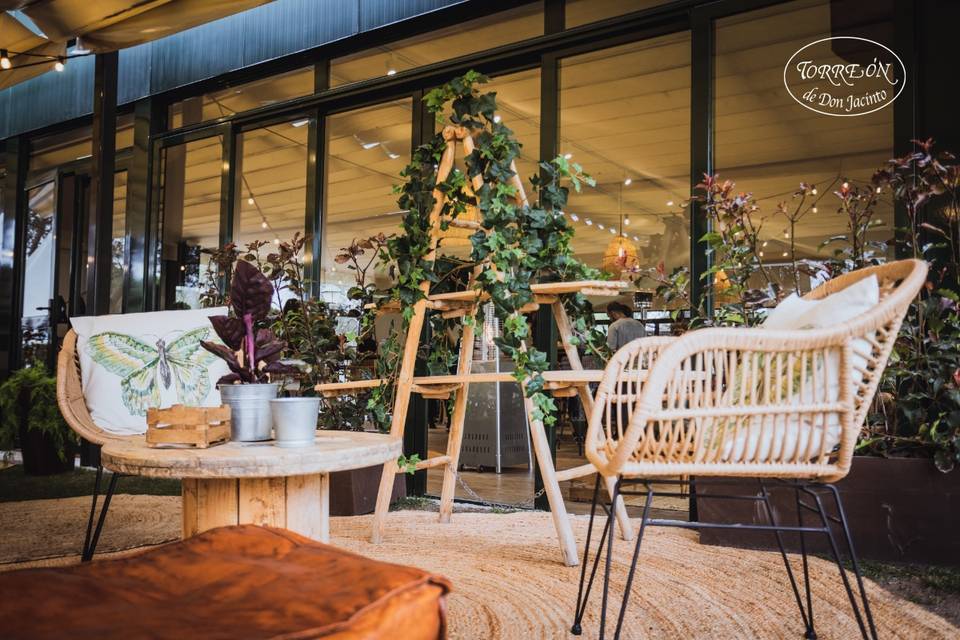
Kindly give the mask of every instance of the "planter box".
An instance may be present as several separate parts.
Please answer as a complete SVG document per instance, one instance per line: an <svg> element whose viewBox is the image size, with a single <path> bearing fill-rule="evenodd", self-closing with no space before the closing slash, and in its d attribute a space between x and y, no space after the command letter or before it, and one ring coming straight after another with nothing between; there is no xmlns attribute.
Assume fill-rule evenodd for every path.
<svg viewBox="0 0 960 640"><path fill-rule="evenodd" d="M347 516L368 514L374 512L382 472L383 464L370 467L330 473L330 516ZM406 474L396 474L391 502L395 501L406 496Z"/></svg>
<svg viewBox="0 0 960 640"><path fill-rule="evenodd" d="M848 476L836 484L841 496L858 557L866 559L913 562L960 567L960 472L943 474L927 459L856 457ZM762 502L697 498L698 519L705 522L768 524ZM706 544L765 549L777 549L774 535L765 532L704 530L700 534L700 542ZM769 482L768 487L775 516L780 524L793 525L797 523L794 490ZM697 496L720 495L760 495L756 480L745 479L735 485L697 485ZM820 534L809 534L807 538L808 549L818 553L830 553L826 537ZM783 534L788 550L799 551L799 540L796 534ZM814 512L804 513L805 525L820 519ZM833 513L831 498L827 503L829 513Z"/></svg>

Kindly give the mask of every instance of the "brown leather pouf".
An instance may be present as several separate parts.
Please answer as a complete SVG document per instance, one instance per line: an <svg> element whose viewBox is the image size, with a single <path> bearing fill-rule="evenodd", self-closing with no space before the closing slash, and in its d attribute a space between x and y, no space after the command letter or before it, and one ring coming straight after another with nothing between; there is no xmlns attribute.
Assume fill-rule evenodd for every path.
<svg viewBox="0 0 960 640"><path fill-rule="evenodd" d="M446 579L415 568L372 560L281 529L246 525L220 528L133 556L62 568L29 569L0 574L0 614L4 638L44 639L219 638L235 640L252 638L327 638L339 640L394 638L432 640L445 637L445 597L451 586Z"/></svg>

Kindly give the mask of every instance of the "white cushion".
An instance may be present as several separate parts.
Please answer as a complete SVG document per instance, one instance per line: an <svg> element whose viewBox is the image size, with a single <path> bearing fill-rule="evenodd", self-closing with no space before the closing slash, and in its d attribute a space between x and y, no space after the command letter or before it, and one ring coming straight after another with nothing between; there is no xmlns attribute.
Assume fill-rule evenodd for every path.
<svg viewBox="0 0 960 640"><path fill-rule="evenodd" d="M166 407L177 403L194 406L219 406L221 400L215 382L229 371L226 363L201 347L199 340L220 342L207 317L213 315L225 315L227 308L217 308L72 318L70 323L77 334L77 344L85 402L94 422L105 431L120 435L140 434L146 431L146 409L153 407Z"/></svg>
<svg viewBox="0 0 960 640"><path fill-rule="evenodd" d="M822 435L826 433L825 451L830 451L839 443L841 434L840 422L836 413L830 413L825 422L819 419L815 424L809 414L804 414L802 421L797 413L776 419L755 417L736 437L725 441L721 459L730 462L791 460L797 452L811 452L813 456L819 455ZM879 302L879 285L876 276L870 276L820 300L804 300L793 294L782 301L768 316L762 325L764 329L801 331L828 328L855 319L874 308ZM826 396L815 397L813 384L807 384L802 396L799 384L794 384L795 393L787 400L794 405L806 405L816 402L836 402L839 398L840 350L830 350L825 359L817 364L817 379L826 381ZM863 354L870 354L870 344L864 337L852 340L853 350L851 380L855 392L862 379L861 369L868 363ZM712 438L704 437L701 454L705 453ZM754 378L754 384L761 384L762 373ZM808 378L812 378L814 371L807 371ZM785 384L782 380L773 384Z"/></svg>

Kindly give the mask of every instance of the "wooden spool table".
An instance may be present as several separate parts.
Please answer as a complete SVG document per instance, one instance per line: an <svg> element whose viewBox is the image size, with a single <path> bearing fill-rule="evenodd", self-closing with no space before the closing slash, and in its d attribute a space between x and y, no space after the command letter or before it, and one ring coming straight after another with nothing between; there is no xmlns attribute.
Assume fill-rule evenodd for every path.
<svg viewBox="0 0 960 640"><path fill-rule="evenodd" d="M232 442L206 449L149 447L142 437L105 443L101 453L103 466L117 473L154 477L182 479L183 538L220 526L240 524L259 524L285 528L323 542L329 542L329 473L367 467L397 460L402 451L402 441L388 435L359 432L319 432L313 446L293 449L279 448L269 442L253 443Z"/></svg>

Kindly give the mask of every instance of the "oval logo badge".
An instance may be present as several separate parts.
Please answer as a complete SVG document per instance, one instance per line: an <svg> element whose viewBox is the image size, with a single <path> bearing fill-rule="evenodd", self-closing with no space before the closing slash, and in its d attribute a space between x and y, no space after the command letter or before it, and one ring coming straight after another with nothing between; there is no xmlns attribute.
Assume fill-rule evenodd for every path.
<svg viewBox="0 0 960 640"><path fill-rule="evenodd" d="M797 50L786 63L783 73L784 85L793 99L806 108L822 115L844 117L860 116L876 112L893 103L906 87L906 68L899 56L886 46L869 39L851 36L837 36L814 41Z"/></svg>

